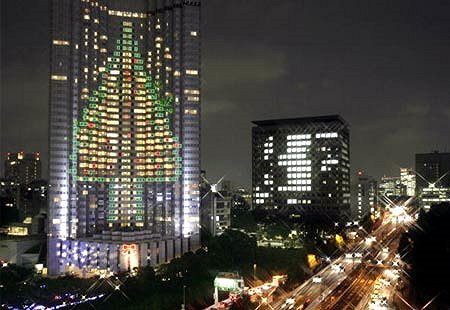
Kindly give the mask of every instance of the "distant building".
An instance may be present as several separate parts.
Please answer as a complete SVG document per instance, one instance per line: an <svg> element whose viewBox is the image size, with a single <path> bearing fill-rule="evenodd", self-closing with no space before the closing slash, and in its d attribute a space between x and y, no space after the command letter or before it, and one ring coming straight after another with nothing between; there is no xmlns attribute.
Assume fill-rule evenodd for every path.
<svg viewBox="0 0 450 310"><path fill-rule="evenodd" d="M18 183L7 179L0 179L0 211L2 215L0 218L0 223L3 225L13 222L22 222L27 216L32 218L40 214L45 214L47 211L47 188L48 190L47 182L43 180L32 181L26 185L22 186Z"/></svg>
<svg viewBox="0 0 450 310"><path fill-rule="evenodd" d="M416 186L416 194L420 195L422 189L428 187L430 183L438 187L450 188L450 153L440 153L436 151L431 153L416 154L416 158L415 169L417 173Z"/></svg>
<svg viewBox="0 0 450 310"><path fill-rule="evenodd" d="M41 213L47 213L47 206L48 202L47 198L48 188L48 183L43 180L38 180L30 183L24 188L22 190L23 202L22 204L25 211L26 216L33 216L37 215Z"/></svg>
<svg viewBox="0 0 450 310"><path fill-rule="evenodd" d="M23 209L22 204L23 201L19 184L13 181L5 179L0 179L0 225L6 225L10 223L20 221L23 217L23 212L18 211Z"/></svg>
<svg viewBox="0 0 450 310"><path fill-rule="evenodd" d="M356 206L357 204L356 212L355 216L357 220L361 220L365 216L370 213L374 213L375 211L377 200L377 183L375 179L369 176L365 175L360 171L358 172L357 187L357 201Z"/></svg>
<svg viewBox="0 0 450 310"><path fill-rule="evenodd" d="M411 168L400 168L400 181L403 186L405 186L406 190L406 195L409 196L415 196L416 182L416 175L415 171Z"/></svg>
<svg viewBox="0 0 450 310"><path fill-rule="evenodd" d="M431 184L427 187L422 188L420 196L420 207L425 208L423 209L428 210L430 209L432 205L438 204L444 202L450 202L450 188L438 187L437 187L433 184Z"/></svg>
<svg viewBox="0 0 450 310"><path fill-rule="evenodd" d="M401 181L400 177L397 177L383 176L378 186L378 192L380 196L394 197L405 196L406 194L406 186L401 183Z"/></svg>
<svg viewBox="0 0 450 310"><path fill-rule="evenodd" d="M13 201L13 205L11 206L18 207L19 207L21 194L20 191L20 187L19 183L6 179L0 179L0 197L7 197L12 199Z"/></svg>
<svg viewBox="0 0 450 310"><path fill-rule="evenodd" d="M225 186L217 187L221 185L212 184L208 184L204 178L200 186L201 198L201 215L200 220L202 228L209 232L213 236L222 234L227 229L231 227L231 210L233 197L232 196L232 192L228 190L229 182L224 181Z"/></svg>
<svg viewBox="0 0 450 310"><path fill-rule="evenodd" d="M330 116L307 117L301 118L254 121L255 126L252 130L252 199L253 208L260 208L280 212L293 218L298 218L302 221L313 221L317 223L324 221L330 222L348 218L350 211L350 192L349 125L339 116L335 114Z"/></svg>
<svg viewBox="0 0 450 310"><path fill-rule="evenodd" d="M41 162L39 153L29 153L19 152L17 153L9 153L5 162L5 178L23 186L41 178Z"/></svg>
<svg viewBox="0 0 450 310"><path fill-rule="evenodd" d="M232 209L236 210L245 211L250 211L252 208L252 196L250 192L248 192L248 190L244 188L239 188L234 191L233 196Z"/></svg>

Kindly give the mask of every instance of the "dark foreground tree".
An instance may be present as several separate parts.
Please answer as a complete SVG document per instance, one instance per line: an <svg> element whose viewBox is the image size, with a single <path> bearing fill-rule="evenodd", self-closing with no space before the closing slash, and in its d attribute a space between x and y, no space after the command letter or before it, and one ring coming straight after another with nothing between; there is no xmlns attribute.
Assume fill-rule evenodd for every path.
<svg viewBox="0 0 450 310"><path fill-rule="evenodd" d="M438 296L433 303L433 308L438 309L448 309L450 302L450 204L448 202L433 206L428 213L421 212L417 222L417 226L411 228L408 233L404 234L400 246L401 251L404 256L404 260L410 264L411 268L410 274L415 296L417 304L422 305L436 296Z"/></svg>

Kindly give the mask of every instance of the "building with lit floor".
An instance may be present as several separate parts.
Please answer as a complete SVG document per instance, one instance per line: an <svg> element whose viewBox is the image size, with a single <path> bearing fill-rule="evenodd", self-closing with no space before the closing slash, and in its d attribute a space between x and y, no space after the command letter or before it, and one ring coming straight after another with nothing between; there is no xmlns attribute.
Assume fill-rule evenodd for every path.
<svg viewBox="0 0 450 310"><path fill-rule="evenodd" d="M433 184L431 184L427 187L422 188L421 193L419 197L420 207L421 207L428 211L431 207L431 206L442 203L446 202L450 202L450 188L448 188L436 186Z"/></svg>
<svg viewBox="0 0 450 310"><path fill-rule="evenodd" d="M261 208L289 216L293 220L307 221L332 222L349 219L350 211L350 175L349 126L340 116L336 115L325 116L255 121L252 131L252 187L253 208Z"/></svg>
<svg viewBox="0 0 450 310"><path fill-rule="evenodd" d="M401 179L400 177L394 176L383 176L380 181L378 185L378 192L380 196L381 197L385 196L390 198L404 196L406 195L406 189L407 189L406 185L402 184Z"/></svg>
<svg viewBox="0 0 450 310"><path fill-rule="evenodd" d="M41 162L39 153L30 153L19 152L15 153L8 153L5 162L5 179L14 182L20 186L24 186L34 181L41 179Z"/></svg>
<svg viewBox="0 0 450 310"><path fill-rule="evenodd" d="M230 182L222 179L217 183L210 183L206 178L206 173L203 169L202 172L200 187L201 200L200 223L204 231L214 236L222 234L223 232L231 227L231 212L233 201L233 191L232 193Z"/></svg>
<svg viewBox="0 0 450 310"><path fill-rule="evenodd" d="M416 175L415 171L411 168L400 168L400 181L403 186L405 186L406 195L409 196L415 196L416 184Z"/></svg>
<svg viewBox="0 0 450 310"><path fill-rule="evenodd" d="M377 198L377 183L374 178L364 174L362 171L358 171L357 176L357 194L356 209L354 213L356 219L359 220L363 219L366 215L370 213L374 214L376 210Z"/></svg>
<svg viewBox="0 0 450 310"><path fill-rule="evenodd" d="M50 118L48 262L49 275L56 275L69 271L85 274L101 271L129 271L136 267L160 264L199 246L200 106L200 0L55 0L51 2L52 18L51 64L50 73Z"/></svg>

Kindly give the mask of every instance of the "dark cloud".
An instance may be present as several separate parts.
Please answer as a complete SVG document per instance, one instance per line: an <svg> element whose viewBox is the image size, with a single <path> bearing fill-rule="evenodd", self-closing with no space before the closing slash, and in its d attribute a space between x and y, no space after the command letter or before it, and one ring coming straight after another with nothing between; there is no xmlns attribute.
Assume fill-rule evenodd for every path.
<svg viewBox="0 0 450 310"><path fill-rule="evenodd" d="M437 149L449 150L448 134L450 130L448 102L450 98L449 85L450 20L446 17L450 4L440 1L282 1L228 1L210 0L205 4L204 49L207 59L216 58L217 62L231 54L237 63L248 57L239 58L241 47L253 47L254 54L260 52L262 44L265 50L279 57L282 74L273 76L261 83L256 73L253 82L249 85L237 77L233 88L219 92L221 86L211 85L214 91L204 88L203 123L203 163L207 171L216 177L225 174L240 182L250 183L251 119L289 117L339 113L350 122L351 128L352 168L365 170L376 176L398 173L399 166L413 165L414 153ZM219 101L240 109L221 109L216 106ZM204 72L205 80L212 74L210 65L205 63ZM209 114L210 108L223 113ZM230 163L229 156L234 156L237 160ZM267 62L268 69L272 68L273 62ZM212 97L214 104L207 105Z"/></svg>
<svg viewBox="0 0 450 310"><path fill-rule="evenodd" d="M236 182L249 185L251 180L251 120L269 118L306 116L322 114L341 114L351 125L351 158L353 170L362 169L376 176L398 173L398 166L413 165L414 153L438 149L449 152L450 50L450 2L435 0L386 0L372 1L350 0L204 0L202 11L202 165L212 181L224 175ZM46 151L47 115L48 46L49 40L48 1L2 0L2 128L2 150Z"/></svg>

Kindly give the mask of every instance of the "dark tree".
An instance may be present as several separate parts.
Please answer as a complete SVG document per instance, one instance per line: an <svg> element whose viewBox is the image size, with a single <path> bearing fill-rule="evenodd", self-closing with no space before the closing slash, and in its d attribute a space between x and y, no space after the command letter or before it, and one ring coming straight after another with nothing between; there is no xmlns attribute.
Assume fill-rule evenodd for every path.
<svg viewBox="0 0 450 310"><path fill-rule="evenodd" d="M417 222L417 227L412 227L402 238L400 246L401 251L404 256L404 260L411 265L411 275L416 297L416 302L422 305L437 295L439 295L437 299L432 305L438 309L446 309L450 303L450 203L442 203L431 208L429 212L421 212Z"/></svg>

